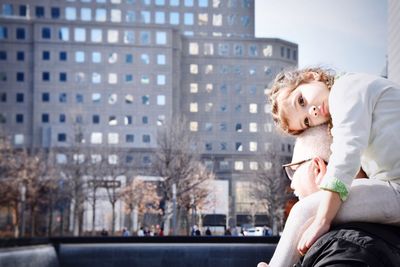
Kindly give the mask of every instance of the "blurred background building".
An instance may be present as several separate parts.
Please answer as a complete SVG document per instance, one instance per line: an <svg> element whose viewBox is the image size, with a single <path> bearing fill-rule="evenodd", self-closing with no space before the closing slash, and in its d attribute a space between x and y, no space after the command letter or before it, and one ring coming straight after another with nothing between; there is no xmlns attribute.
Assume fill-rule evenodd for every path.
<svg viewBox="0 0 400 267"><path fill-rule="evenodd" d="M392 80L400 85L400 24L400 5L399 1L393 0L389 0L388 3L388 57L387 61L388 67L387 65L388 71L388 79Z"/></svg>
<svg viewBox="0 0 400 267"><path fill-rule="evenodd" d="M157 137L159 129L171 123L173 118L184 115L187 128L195 141L193 145L200 154L203 164L217 176L214 188L218 205L203 208L203 224L216 225L241 225L248 222L250 214L260 226L267 223L266 211L257 208L256 200L250 196L252 179L260 168L269 168L272 164L266 155L272 151L282 157L291 157L292 140L273 135L273 127L266 98L267 86L278 72L287 67L296 67L298 60L298 45L280 39L254 38L254 0L82 0L46 1L1 0L0 33L0 124L3 134L11 136L14 147L51 150L57 163L61 165L86 160L81 151L106 147L125 151L122 157L111 154L108 158L109 164L125 164L142 176L158 175L151 168L158 148ZM122 216L118 219L117 230L125 224ZM120 205L117 213L124 216ZM91 160L97 160L94 151ZM73 154L67 152L78 147ZM99 224L97 228L106 227Z"/></svg>

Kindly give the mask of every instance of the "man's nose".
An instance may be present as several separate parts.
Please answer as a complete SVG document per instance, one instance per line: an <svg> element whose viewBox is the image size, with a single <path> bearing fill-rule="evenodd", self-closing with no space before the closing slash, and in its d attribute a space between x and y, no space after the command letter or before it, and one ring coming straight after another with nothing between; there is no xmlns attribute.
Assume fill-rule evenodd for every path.
<svg viewBox="0 0 400 267"><path fill-rule="evenodd" d="M318 117L319 113L319 109L315 106L311 106L309 109L309 111L308 111L310 116L314 117Z"/></svg>

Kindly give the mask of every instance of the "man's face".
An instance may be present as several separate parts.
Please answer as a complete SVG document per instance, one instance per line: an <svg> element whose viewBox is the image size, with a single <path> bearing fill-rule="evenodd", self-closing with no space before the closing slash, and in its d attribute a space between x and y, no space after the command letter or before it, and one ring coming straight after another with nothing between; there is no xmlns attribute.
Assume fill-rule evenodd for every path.
<svg viewBox="0 0 400 267"><path fill-rule="evenodd" d="M294 191L294 194L300 199L301 199L309 195L318 191L319 189L318 185L316 183L316 174L313 170L313 160L311 160L299 165L292 177L291 187Z"/></svg>

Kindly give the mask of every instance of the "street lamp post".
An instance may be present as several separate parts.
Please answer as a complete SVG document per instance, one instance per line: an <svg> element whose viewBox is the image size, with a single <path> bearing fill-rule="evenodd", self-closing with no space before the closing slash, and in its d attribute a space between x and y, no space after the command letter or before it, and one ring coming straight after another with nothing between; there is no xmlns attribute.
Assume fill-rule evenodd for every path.
<svg viewBox="0 0 400 267"><path fill-rule="evenodd" d="M22 183L19 189L20 189L21 207L21 216L20 231L20 237L23 237L25 234L25 210L26 192L26 188L25 184Z"/></svg>

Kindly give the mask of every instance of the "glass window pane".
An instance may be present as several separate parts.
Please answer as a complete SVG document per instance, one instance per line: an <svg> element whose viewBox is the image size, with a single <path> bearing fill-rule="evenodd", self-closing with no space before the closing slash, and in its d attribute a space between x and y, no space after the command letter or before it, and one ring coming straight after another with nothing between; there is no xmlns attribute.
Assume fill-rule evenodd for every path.
<svg viewBox="0 0 400 267"><path fill-rule="evenodd" d="M83 42L86 41L86 32L84 28L75 28L74 33L74 37L75 41L79 42Z"/></svg>
<svg viewBox="0 0 400 267"><path fill-rule="evenodd" d="M91 32L91 41L94 42L102 42L102 30L100 29L92 29Z"/></svg>
<svg viewBox="0 0 400 267"><path fill-rule="evenodd" d="M158 12L155 12L155 23L160 24L164 24L165 22L165 12L160 11L156 11Z"/></svg>
<svg viewBox="0 0 400 267"><path fill-rule="evenodd" d="M96 9L96 21L103 22L107 21L106 20L107 15L106 14L106 9Z"/></svg>
<svg viewBox="0 0 400 267"><path fill-rule="evenodd" d="M63 27L59 29L59 39L63 41L69 41L69 28L65 27Z"/></svg>
<svg viewBox="0 0 400 267"><path fill-rule="evenodd" d="M119 33L118 30L108 30L108 42L110 43L114 43L118 42L119 37Z"/></svg>
<svg viewBox="0 0 400 267"><path fill-rule="evenodd" d="M76 20L76 8L72 7L66 7L65 12L65 16L67 20Z"/></svg>
<svg viewBox="0 0 400 267"><path fill-rule="evenodd" d="M177 12L171 12L170 15L170 24L175 25L179 25L179 13Z"/></svg>
<svg viewBox="0 0 400 267"><path fill-rule="evenodd" d="M100 63L101 61L101 53L99 52L93 52L92 55L92 62L95 63Z"/></svg>
<svg viewBox="0 0 400 267"><path fill-rule="evenodd" d="M92 10L89 8L81 8L81 20L84 21L91 21L92 19Z"/></svg>
<svg viewBox="0 0 400 267"><path fill-rule="evenodd" d="M133 44L135 40L135 35L134 31L125 31L124 34L124 43L131 44Z"/></svg>
<svg viewBox="0 0 400 267"><path fill-rule="evenodd" d="M193 25L194 23L194 18L193 13L184 13L184 24L187 25Z"/></svg>
<svg viewBox="0 0 400 267"><path fill-rule="evenodd" d="M167 43L167 37L166 32L157 32L156 35L156 44L162 44L162 45Z"/></svg>
<svg viewBox="0 0 400 267"><path fill-rule="evenodd" d="M111 11L111 21L114 22L121 22L121 10L113 9Z"/></svg>

